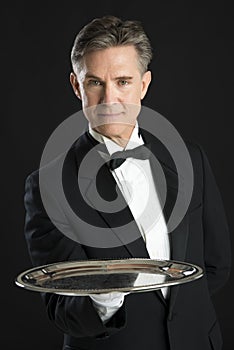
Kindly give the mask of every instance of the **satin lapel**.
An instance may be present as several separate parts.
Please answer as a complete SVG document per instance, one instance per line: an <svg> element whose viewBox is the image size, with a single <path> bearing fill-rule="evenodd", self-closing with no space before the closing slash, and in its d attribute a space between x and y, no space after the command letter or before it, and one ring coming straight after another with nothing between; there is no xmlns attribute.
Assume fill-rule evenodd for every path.
<svg viewBox="0 0 234 350"><path fill-rule="evenodd" d="M133 257L149 258L144 241L131 213L112 175L106 165L101 166L104 161L98 153L96 167L101 170L97 173L91 166L89 173L83 173L80 180L83 181L84 193L88 201L96 208L98 213L111 229L117 242L128 250L129 254ZM158 195L163 207L163 213L167 223L174 205L177 196L178 186L178 176L172 161L164 153L164 151L157 141L153 141L148 138L144 142L151 142L151 151L155 156L159 163L151 162L152 171ZM171 259L176 260L183 261L185 256L188 230L187 227L187 220L184 219L180 225L170 234L171 248ZM118 196L118 208L125 208L116 213L116 209L111 213L109 209L100 211L100 207L97 202L96 188L100 193L101 197L105 199L108 206L108 201L113 202ZM172 311L178 291L178 287L171 287L171 292L169 304ZM167 304L160 290L154 292L166 306ZM160 165L163 171L165 178L158 176L158 165ZM94 147L98 143L93 139L86 136L86 142L92 142ZM163 188L166 181L166 197L164 202L162 197L165 197L165 192Z"/></svg>
<svg viewBox="0 0 234 350"><path fill-rule="evenodd" d="M155 184L159 199L163 208L163 213L167 224L175 204L178 192L178 176L174 162L168 152L162 144L150 134L141 130L142 136L145 142L151 144L151 150L157 161L151 157L150 161ZM188 219L186 214L181 223L171 232L169 225L168 228L171 251L171 259L183 262L185 258L188 235ZM169 314L171 314L175 303L179 288L179 286L170 287L169 310ZM165 177L160 176L160 171L162 170ZM165 193L165 185L166 187L166 196ZM159 169L159 165L161 166L161 170Z"/></svg>
<svg viewBox="0 0 234 350"><path fill-rule="evenodd" d="M153 176L159 200L163 209L162 211L166 222L168 222L171 213L176 199L177 193L177 174L167 167L166 165L159 161L158 157L156 158L159 162L162 170L163 170L164 178L161 176L157 176L159 170L158 165L155 161L151 159L150 162ZM157 289L156 294L165 305L168 306L168 301L166 301L161 291ZM173 244L170 239L171 250L173 250ZM151 147L152 152L154 152L154 147Z"/></svg>
<svg viewBox="0 0 234 350"><path fill-rule="evenodd" d="M148 252L147 252L144 241L128 206L124 198L107 166L105 165L103 160L98 151L99 144L89 135L85 135L87 144L91 143L94 145L89 149L90 153L93 146L98 146L95 151L91 165L87 173L87 167L85 167L85 171L79 173L79 181L83 190L83 194L87 200L96 210L101 217L111 229L115 237L113 237L113 243L119 246L122 246L129 251L130 256L135 257L149 258ZM106 153L108 152L104 145L100 145L99 151Z"/></svg>
<svg viewBox="0 0 234 350"><path fill-rule="evenodd" d="M149 133L141 129L140 131L143 139L145 143L150 145L150 149L153 155L150 158L150 163L155 184L157 192L161 205L166 222L167 222L170 216L174 206L177 197L178 187L178 176L174 162L171 156L165 147L158 139L154 137Z"/></svg>
<svg viewBox="0 0 234 350"><path fill-rule="evenodd" d="M101 179L105 179L105 182L100 181L100 191L103 189L102 196L109 195L115 193L115 189L117 189L120 202L125 208L122 213L111 215L105 212L98 212L102 217L112 229L124 247L128 250L129 254L133 257L146 258L150 258L144 241L138 228L128 206L127 205L122 195L119 191L115 181L108 168L105 165L102 170L102 174ZM93 180L86 192L86 196L92 203L94 206L93 194L95 183L95 181ZM155 293L156 295L166 307L167 304L160 290L156 290ZM127 223L127 227L122 228L117 226L124 225ZM128 243L130 238L132 242Z"/></svg>

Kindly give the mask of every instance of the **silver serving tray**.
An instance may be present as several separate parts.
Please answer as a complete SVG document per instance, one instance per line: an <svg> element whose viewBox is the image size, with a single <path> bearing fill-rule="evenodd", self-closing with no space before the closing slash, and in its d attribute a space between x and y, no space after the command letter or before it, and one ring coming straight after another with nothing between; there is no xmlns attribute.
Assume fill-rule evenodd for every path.
<svg viewBox="0 0 234 350"><path fill-rule="evenodd" d="M107 293L115 291L122 292L144 292L189 282L202 277L204 271L198 266L193 264L171 260L157 260L142 258L132 258L128 259L106 260L71 261L55 263L30 269L19 274L15 280L16 285L32 291L52 293L71 296L85 296L91 294Z"/></svg>

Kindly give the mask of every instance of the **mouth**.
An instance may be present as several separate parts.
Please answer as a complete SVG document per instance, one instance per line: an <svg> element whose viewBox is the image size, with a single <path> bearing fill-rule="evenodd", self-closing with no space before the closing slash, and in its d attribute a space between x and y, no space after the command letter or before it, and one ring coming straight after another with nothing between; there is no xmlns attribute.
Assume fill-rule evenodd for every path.
<svg viewBox="0 0 234 350"><path fill-rule="evenodd" d="M111 118L117 117L123 114L123 112L118 112L120 113L98 113L97 115L98 117Z"/></svg>

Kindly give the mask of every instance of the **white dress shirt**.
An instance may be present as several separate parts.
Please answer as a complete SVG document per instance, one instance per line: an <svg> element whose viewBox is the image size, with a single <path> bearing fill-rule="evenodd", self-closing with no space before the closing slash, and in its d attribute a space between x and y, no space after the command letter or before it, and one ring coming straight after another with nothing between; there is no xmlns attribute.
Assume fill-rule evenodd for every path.
<svg viewBox="0 0 234 350"><path fill-rule="evenodd" d="M155 187L153 179L149 160L144 160L131 158L127 158L120 166L111 172L122 194L126 201L138 227L145 242L148 253L151 259L170 259L170 248L167 228ZM90 295L101 318L104 322L108 321L123 303L126 293L120 293L114 292L114 293L95 295ZM125 148L122 147L108 138L98 133L89 127L90 134L100 143L105 143L110 156L117 151L132 149L145 143L140 135L137 123ZM168 295L168 288L162 288L162 293L166 299Z"/></svg>

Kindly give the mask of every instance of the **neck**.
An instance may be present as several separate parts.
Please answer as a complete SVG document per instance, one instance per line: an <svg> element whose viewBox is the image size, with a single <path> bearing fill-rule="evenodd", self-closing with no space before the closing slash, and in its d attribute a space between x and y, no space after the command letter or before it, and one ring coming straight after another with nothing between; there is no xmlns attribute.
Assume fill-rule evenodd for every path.
<svg viewBox="0 0 234 350"><path fill-rule="evenodd" d="M131 129L130 127L125 130L125 132L121 134L110 134L104 131L107 131L105 130L101 130L102 132L94 128L95 131L103 136L104 136L114 142L120 146L120 147L125 148L128 143L130 139L135 126L131 126Z"/></svg>
<svg viewBox="0 0 234 350"><path fill-rule="evenodd" d="M130 136L128 139L120 137L121 136L105 136L120 146L124 148L125 148L130 138Z"/></svg>

